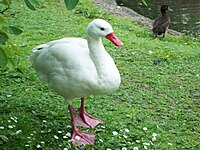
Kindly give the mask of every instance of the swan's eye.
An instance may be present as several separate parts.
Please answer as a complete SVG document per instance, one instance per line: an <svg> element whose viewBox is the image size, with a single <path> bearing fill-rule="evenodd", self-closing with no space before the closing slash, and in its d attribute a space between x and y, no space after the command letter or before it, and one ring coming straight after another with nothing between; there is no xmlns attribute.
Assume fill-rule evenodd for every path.
<svg viewBox="0 0 200 150"><path fill-rule="evenodd" d="M104 28L100 28L101 31L104 31L106 29Z"/></svg>

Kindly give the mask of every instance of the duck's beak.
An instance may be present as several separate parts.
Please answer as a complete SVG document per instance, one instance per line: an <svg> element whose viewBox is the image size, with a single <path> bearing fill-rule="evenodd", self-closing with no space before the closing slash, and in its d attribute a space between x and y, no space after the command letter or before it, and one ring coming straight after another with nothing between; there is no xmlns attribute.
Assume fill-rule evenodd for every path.
<svg viewBox="0 0 200 150"><path fill-rule="evenodd" d="M173 12L174 10L170 7L168 7L168 11Z"/></svg>
<svg viewBox="0 0 200 150"><path fill-rule="evenodd" d="M123 43L115 36L114 32L110 33L106 36L107 39L111 41L114 45L119 46L123 46Z"/></svg>

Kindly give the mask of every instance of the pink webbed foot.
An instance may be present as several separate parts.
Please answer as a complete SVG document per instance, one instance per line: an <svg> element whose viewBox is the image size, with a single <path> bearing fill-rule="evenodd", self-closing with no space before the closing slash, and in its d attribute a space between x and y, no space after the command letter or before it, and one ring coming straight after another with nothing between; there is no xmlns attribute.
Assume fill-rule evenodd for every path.
<svg viewBox="0 0 200 150"><path fill-rule="evenodd" d="M103 123L103 121L97 119L92 116L91 116L84 111L84 112L79 111L79 113L76 117L75 119L75 123L76 125L90 128L94 128L96 126L101 123Z"/></svg>
<svg viewBox="0 0 200 150"><path fill-rule="evenodd" d="M77 145L75 146L86 145L93 145L95 140L95 137L96 135L92 133L86 132L81 131L76 129L76 130L73 131L72 138L72 144Z"/></svg>
<svg viewBox="0 0 200 150"><path fill-rule="evenodd" d="M83 132L77 129L76 125L75 124L74 109L72 105L69 105L69 111L71 116L72 128L72 144L77 145L75 146L85 145L90 144L88 145L93 145L95 140L95 134L87 132Z"/></svg>
<svg viewBox="0 0 200 150"><path fill-rule="evenodd" d="M81 101L81 106L79 110L79 114L76 116L75 121L74 119L76 125L82 126L85 127L92 128L96 126L101 123L103 123L103 121L97 119L90 115L86 113L84 106L84 99L82 96Z"/></svg>

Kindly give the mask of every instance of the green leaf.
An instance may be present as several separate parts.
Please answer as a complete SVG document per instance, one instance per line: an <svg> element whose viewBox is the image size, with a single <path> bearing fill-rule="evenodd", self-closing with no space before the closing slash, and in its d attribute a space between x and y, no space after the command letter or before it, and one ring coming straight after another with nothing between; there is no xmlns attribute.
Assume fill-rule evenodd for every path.
<svg viewBox="0 0 200 150"><path fill-rule="evenodd" d="M8 30L11 34L18 35L20 35L23 31L20 29L16 27L12 26L6 26L2 28Z"/></svg>
<svg viewBox="0 0 200 150"><path fill-rule="evenodd" d="M4 23L4 20L1 16L0 19L0 24Z"/></svg>
<svg viewBox="0 0 200 150"><path fill-rule="evenodd" d="M24 0L28 8L34 11L36 11L35 7L33 6L29 0Z"/></svg>
<svg viewBox="0 0 200 150"><path fill-rule="evenodd" d="M147 5L147 4L145 0L142 0L143 3L146 7Z"/></svg>
<svg viewBox="0 0 200 150"><path fill-rule="evenodd" d="M10 0L4 0L0 1L0 3L1 3L7 6L10 6L11 2Z"/></svg>
<svg viewBox="0 0 200 150"><path fill-rule="evenodd" d="M7 64L8 60L5 52L0 46L0 67L4 68ZM4 138L2 137L1 136L0 134L0 137L1 138Z"/></svg>
<svg viewBox="0 0 200 150"><path fill-rule="evenodd" d="M37 0L30 0L31 3L35 5L39 6L39 4Z"/></svg>
<svg viewBox="0 0 200 150"><path fill-rule="evenodd" d="M5 44L8 39L9 39L8 35L4 32L0 31L0 44L6 45Z"/></svg>
<svg viewBox="0 0 200 150"><path fill-rule="evenodd" d="M11 64L14 68L16 66L14 60L14 59L8 57L8 63Z"/></svg>
<svg viewBox="0 0 200 150"><path fill-rule="evenodd" d="M20 51L18 50L16 46L11 43L10 42L11 48L17 55L20 55Z"/></svg>
<svg viewBox="0 0 200 150"><path fill-rule="evenodd" d="M79 0L64 0L66 6L68 10L72 10L74 7L75 9L75 7L77 4Z"/></svg>

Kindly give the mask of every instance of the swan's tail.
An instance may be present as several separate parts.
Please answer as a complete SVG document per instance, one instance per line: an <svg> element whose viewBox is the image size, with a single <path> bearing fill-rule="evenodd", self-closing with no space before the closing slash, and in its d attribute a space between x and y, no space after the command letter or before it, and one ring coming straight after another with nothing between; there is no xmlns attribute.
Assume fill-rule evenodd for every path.
<svg viewBox="0 0 200 150"><path fill-rule="evenodd" d="M47 46L48 48L48 45L46 44L42 44L32 49L32 53L29 58L29 61L33 62L32 66L33 65L37 58L40 54L42 51L46 49Z"/></svg>

